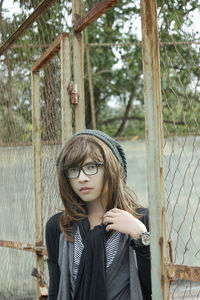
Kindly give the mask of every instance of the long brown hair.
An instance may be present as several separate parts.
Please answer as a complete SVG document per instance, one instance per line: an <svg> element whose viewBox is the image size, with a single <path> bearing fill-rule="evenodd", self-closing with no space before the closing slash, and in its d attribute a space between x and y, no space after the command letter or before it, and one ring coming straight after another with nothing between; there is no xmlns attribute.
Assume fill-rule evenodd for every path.
<svg viewBox="0 0 200 300"><path fill-rule="evenodd" d="M87 207L84 201L77 196L73 190L65 172L70 167L81 165L88 157L92 158L95 162L103 162L104 170L104 179L102 191L106 183L109 187L108 192L108 199L106 211L116 207L120 209L128 211L136 217L139 217L136 211L140 206L137 201L137 198L134 192L129 189L126 184L124 172L122 167L110 148L101 140L91 135L79 135L71 138L65 147L59 160L58 167L58 177L60 194L64 207L64 212L60 219L60 229L68 240L72 240L71 233L74 224L79 220L87 216Z"/></svg>

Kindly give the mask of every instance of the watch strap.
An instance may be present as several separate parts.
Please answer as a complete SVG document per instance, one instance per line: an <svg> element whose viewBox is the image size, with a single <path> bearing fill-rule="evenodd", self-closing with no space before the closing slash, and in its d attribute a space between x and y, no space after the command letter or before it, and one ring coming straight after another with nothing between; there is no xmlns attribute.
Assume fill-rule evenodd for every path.
<svg viewBox="0 0 200 300"><path fill-rule="evenodd" d="M150 245L150 234L149 232L146 232L142 233L140 237L138 237L140 238L136 240L132 239L130 243L130 244L133 248L134 249L142 247L145 247ZM144 243L144 238L147 237L145 240L145 241Z"/></svg>

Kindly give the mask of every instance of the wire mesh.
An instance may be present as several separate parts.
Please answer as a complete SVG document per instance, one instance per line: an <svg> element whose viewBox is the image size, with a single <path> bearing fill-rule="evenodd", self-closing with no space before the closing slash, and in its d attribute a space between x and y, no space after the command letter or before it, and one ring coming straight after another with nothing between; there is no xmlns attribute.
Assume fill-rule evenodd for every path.
<svg viewBox="0 0 200 300"><path fill-rule="evenodd" d="M59 1L51 7L22 36L9 50L0 57L0 134L1 182L0 189L2 197L0 214L1 240L19 242L23 244L35 244L35 223L33 177L32 119L31 82L31 69L32 65L61 32L68 30L71 25L71 2ZM61 141L60 108L60 63L59 54L46 65L41 72L41 84L40 88L41 100L42 138L42 164L43 186L43 197L44 203L43 210L44 224L51 215L59 209L55 202L59 195L55 192L56 186L55 181L55 160ZM0 247L1 270L0 275L0 299L36 299L36 281L31 275L32 270L36 265L35 254L24 251ZM33 11L41 1L1 1L0 12L0 40L2 44ZM48 281L47 272L45 272L45 280ZM11 7L15 5L15 11Z"/></svg>
<svg viewBox="0 0 200 300"><path fill-rule="evenodd" d="M159 14L160 38L163 42L160 49L161 63L161 74L163 109L164 128L165 140L164 153L165 175L165 194L167 213L167 238L172 240L173 250L173 262L177 264L182 264L192 266L198 266L200 261L199 248L200 250L200 239L198 234L200 223L200 190L199 186L200 166L199 146L200 146L199 128L200 124L199 114L200 110L200 104L199 57L200 43L199 45L200 32L195 20L199 17L199 10L192 7L192 3L183 0L181 6L182 13L178 12L179 5L178 1L161 1L161 5ZM179 280L171 283L171 299L199 299L200 295L200 287L199 283L189 282Z"/></svg>
<svg viewBox="0 0 200 300"><path fill-rule="evenodd" d="M34 277L31 276L32 268L36 266L35 254L17 250L5 248L0 248L1 256L0 254L1 271L1 276L0 280L1 282L0 295L0 299L5 300L15 299L18 300L32 300L36 299L36 283Z"/></svg>
<svg viewBox="0 0 200 300"><path fill-rule="evenodd" d="M60 83L61 73L59 53L55 57L48 62L40 73L41 75L41 91L43 91L41 94L41 117L42 139L42 174L43 196L43 201L44 205L43 209L44 223L45 224L48 218L57 210L61 207L61 202L58 196L57 184L56 163L56 159L61 149L61 96L60 92L61 90Z"/></svg>
<svg viewBox="0 0 200 300"><path fill-rule="evenodd" d="M200 241L198 232L200 224L200 199L199 178L200 174L199 137L199 127L200 123L199 114L200 107L199 96L199 55L200 35L198 23L199 13L197 2L177 1L158 1L158 17L160 36L161 78L162 90L164 131L165 141L164 145L165 197L167 212L166 218L167 232L167 238L172 240L173 250L173 263L191 266L199 266L200 254ZM139 60L138 53L141 49L139 36L131 43L124 43L110 34L107 41L102 40L100 29L96 37L89 34L90 51L93 73L92 73L94 93L97 92L99 103L104 96L110 102L114 93L116 106L118 95L122 99L124 85L128 94L128 88L120 76L120 70L125 74L128 84L131 62L137 64ZM200 283L178 280L171 283L170 294L171 299L199 299L200 293ZM104 121L96 120L101 129L109 132L113 135L116 131L111 131L119 125L119 118L113 117L108 118L109 113L112 117L113 109L102 114L98 112L98 118ZM134 110L127 117L126 129L128 127L128 119L138 120L137 131L140 127L140 134L145 129L142 125L144 110L140 97L136 94L137 101L133 101ZM110 55L115 54L119 58L114 67L109 68L103 65L102 55L106 55L110 50ZM110 80L108 86L112 93L106 93L106 87L101 87L100 75L106 80L107 73ZM141 115L134 115L137 108L138 101L140 101ZM122 83L115 84L115 70ZM129 65L124 64L124 57L129 58L130 53ZM133 80L132 87L136 81L139 87L139 80L141 73L138 78ZM120 94L116 93L116 86L120 86ZM103 16L100 21L102 27L105 25ZM129 30L134 31L134 23ZM140 49L136 53L136 45ZM112 127L111 122L117 126ZM102 92L98 96L98 90ZM120 113L124 113L120 107ZM114 25L116 20L112 19ZM95 109L98 109L98 102ZM112 37L115 42L111 41Z"/></svg>
<svg viewBox="0 0 200 300"><path fill-rule="evenodd" d="M87 0L83 1L84 8L86 12L90 10L96 5L102 1L100 0Z"/></svg>

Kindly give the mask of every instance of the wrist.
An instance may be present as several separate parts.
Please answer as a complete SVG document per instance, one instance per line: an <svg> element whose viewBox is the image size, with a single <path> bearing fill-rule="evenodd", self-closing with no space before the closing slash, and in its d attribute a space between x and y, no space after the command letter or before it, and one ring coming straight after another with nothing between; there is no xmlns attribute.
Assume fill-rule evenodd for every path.
<svg viewBox="0 0 200 300"><path fill-rule="evenodd" d="M132 239L131 244L135 250L135 248L145 247L143 246L149 246L150 244L150 233L146 231L147 232L144 232L140 235L138 239L134 239L134 238Z"/></svg>
<svg viewBox="0 0 200 300"><path fill-rule="evenodd" d="M136 240L140 238L140 237L143 233L147 232L147 229L145 225L141 222L140 221L139 227L138 225L136 229L135 226L133 229L132 227L132 231L131 229L129 234L132 238L132 239Z"/></svg>
<svg viewBox="0 0 200 300"><path fill-rule="evenodd" d="M147 230L148 229L144 228L136 232L133 232L133 231L128 235L130 235L132 239L137 240L138 240L143 233L147 232Z"/></svg>

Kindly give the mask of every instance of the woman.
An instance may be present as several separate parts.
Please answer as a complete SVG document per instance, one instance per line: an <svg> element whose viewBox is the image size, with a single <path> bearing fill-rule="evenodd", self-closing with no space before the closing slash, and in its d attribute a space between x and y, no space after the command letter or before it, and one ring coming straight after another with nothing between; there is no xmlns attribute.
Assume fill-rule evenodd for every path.
<svg viewBox="0 0 200 300"><path fill-rule="evenodd" d="M129 191L126 185L127 169L125 154L119 143L101 131L93 130L82 130L73 136L67 143L59 155L57 162L60 194L64 207L64 211L50 218L46 226L46 241L48 253L49 281L49 300L112 300L143 300L151 300L150 257L150 252L148 226L148 211L137 203L135 195Z"/></svg>

